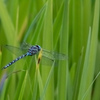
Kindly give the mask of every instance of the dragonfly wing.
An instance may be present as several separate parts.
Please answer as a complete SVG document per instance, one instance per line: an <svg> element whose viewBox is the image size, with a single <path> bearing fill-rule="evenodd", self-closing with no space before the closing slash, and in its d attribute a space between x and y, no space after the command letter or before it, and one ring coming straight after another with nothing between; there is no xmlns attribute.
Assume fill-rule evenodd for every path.
<svg viewBox="0 0 100 100"><path fill-rule="evenodd" d="M51 52L44 49L43 50L43 56L44 56L52 60L65 60L69 58L64 54L62 54L55 52Z"/></svg>
<svg viewBox="0 0 100 100"><path fill-rule="evenodd" d="M60 60L65 60L69 58L64 54L59 53L55 52L52 53L55 59Z"/></svg>
<svg viewBox="0 0 100 100"><path fill-rule="evenodd" d="M13 53L18 56L24 54L28 51L28 49L24 49L12 46L8 45L3 46Z"/></svg>
<svg viewBox="0 0 100 100"><path fill-rule="evenodd" d="M40 63L43 65L52 66L53 64L54 62L55 64L55 60L47 59L47 57L43 56L42 55L42 60L41 58Z"/></svg>
<svg viewBox="0 0 100 100"><path fill-rule="evenodd" d="M48 65L52 66L54 62L54 66L58 66L59 59L60 60L66 60L67 58L67 57L65 54L61 54L56 52L51 52L44 49L43 49L41 63L44 65Z"/></svg>
<svg viewBox="0 0 100 100"><path fill-rule="evenodd" d="M32 45L27 44L29 43L23 42L21 45L21 49L29 49Z"/></svg>

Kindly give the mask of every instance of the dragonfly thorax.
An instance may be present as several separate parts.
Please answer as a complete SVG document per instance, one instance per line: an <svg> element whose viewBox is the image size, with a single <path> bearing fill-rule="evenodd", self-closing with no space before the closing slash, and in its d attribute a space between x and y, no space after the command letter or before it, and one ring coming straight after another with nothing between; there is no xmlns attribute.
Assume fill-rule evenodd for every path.
<svg viewBox="0 0 100 100"><path fill-rule="evenodd" d="M30 56L37 54L41 49L42 48L38 45L34 45L36 46L31 46L28 50L27 55Z"/></svg>

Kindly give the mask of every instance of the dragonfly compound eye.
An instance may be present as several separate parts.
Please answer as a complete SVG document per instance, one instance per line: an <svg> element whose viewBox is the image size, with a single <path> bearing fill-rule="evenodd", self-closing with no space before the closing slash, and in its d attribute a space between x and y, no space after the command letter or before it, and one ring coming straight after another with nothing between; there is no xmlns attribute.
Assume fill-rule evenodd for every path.
<svg viewBox="0 0 100 100"><path fill-rule="evenodd" d="M42 50L40 49L42 48L38 45L35 46L38 48L38 51Z"/></svg>

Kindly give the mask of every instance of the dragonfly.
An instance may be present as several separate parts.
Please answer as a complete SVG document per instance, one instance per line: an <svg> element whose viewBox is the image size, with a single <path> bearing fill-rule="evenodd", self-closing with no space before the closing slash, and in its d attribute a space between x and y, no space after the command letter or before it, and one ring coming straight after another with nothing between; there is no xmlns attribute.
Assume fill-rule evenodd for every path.
<svg viewBox="0 0 100 100"><path fill-rule="evenodd" d="M30 45L26 43L22 43L24 44L21 46L21 48L14 47L9 45L5 45L5 47L11 51L12 51L13 47L15 49L20 49L20 50L25 52L25 53L15 59L3 67L2 69L5 69L13 64L19 60L27 56L33 56L37 54L42 50L42 56L46 58L47 59L54 61L55 60L63 60L67 59L67 56L63 54L58 53L49 51L41 48L41 46L37 45Z"/></svg>

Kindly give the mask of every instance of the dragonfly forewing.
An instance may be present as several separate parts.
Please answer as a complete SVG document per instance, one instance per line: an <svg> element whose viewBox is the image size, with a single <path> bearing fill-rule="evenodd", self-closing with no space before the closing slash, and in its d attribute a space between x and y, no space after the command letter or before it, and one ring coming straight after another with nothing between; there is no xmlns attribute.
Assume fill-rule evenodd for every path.
<svg viewBox="0 0 100 100"><path fill-rule="evenodd" d="M21 49L29 49L32 45L29 44L25 42L24 41L21 45Z"/></svg>
<svg viewBox="0 0 100 100"><path fill-rule="evenodd" d="M65 54L61 54L56 52L51 52L44 49L43 50L42 55L41 64L45 65L49 65L52 66L54 62L54 66L58 66L59 59L60 60L67 60L68 58Z"/></svg>
<svg viewBox="0 0 100 100"><path fill-rule="evenodd" d="M26 53L28 50L29 49L15 47L10 45L4 45L6 46L2 46L6 48L11 52L18 56L19 56Z"/></svg>
<svg viewBox="0 0 100 100"><path fill-rule="evenodd" d="M44 49L43 50L43 56L44 56L52 60L67 60L69 58L64 54L63 54L55 52L51 52Z"/></svg>

